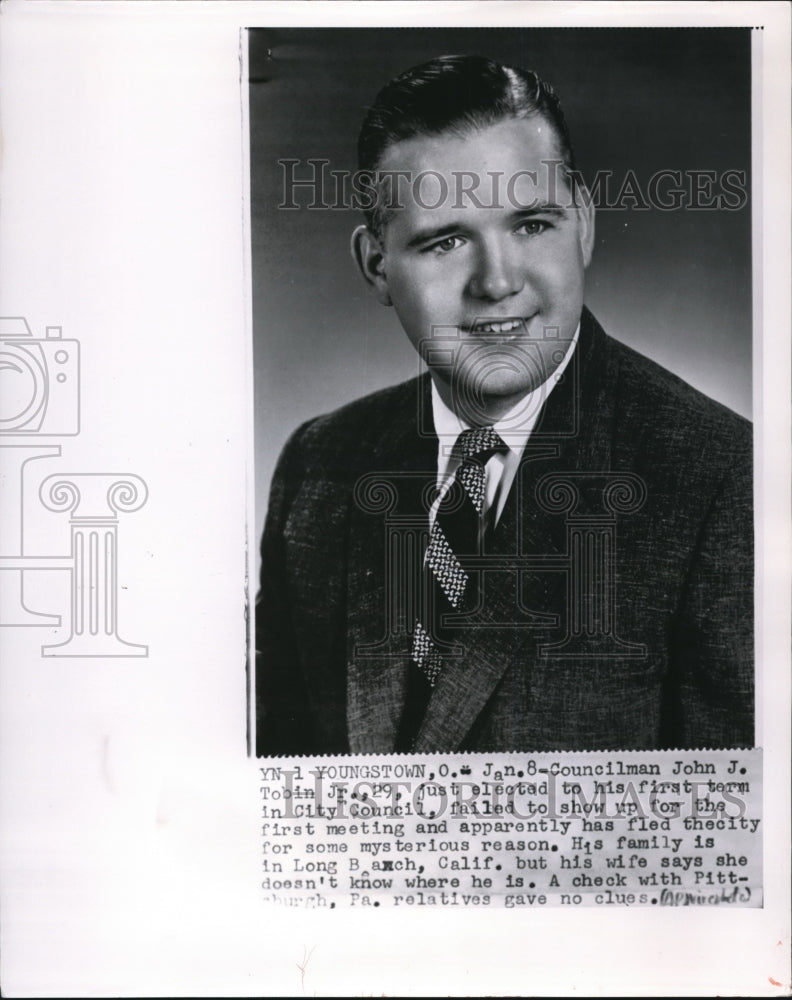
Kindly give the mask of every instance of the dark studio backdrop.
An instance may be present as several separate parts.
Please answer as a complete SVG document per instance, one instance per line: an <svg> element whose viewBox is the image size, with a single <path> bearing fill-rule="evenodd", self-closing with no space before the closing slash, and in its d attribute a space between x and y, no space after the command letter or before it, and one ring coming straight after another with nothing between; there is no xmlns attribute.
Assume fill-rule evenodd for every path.
<svg viewBox="0 0 792 1000"><path fill-rule="evenodd" d="M555 87L566 113L579 168L588 181L599 171L610 170L612 199L631 169L645 194L648 179L659 170L715 171L715 195L724 171L742 171L750 191L751 144L750 29L254 29L249 32L252 271L255 383L255 472L257 535L261 533L272 472L283 442L299 423L362 395L418 374L418 360L392 309L380 307L357 274L348 250L350 232L363 216L351 209L286 211L277 207L283 199L283 159L300 160L297 177L309 176L308 159L329 159L328 170L356 170L356 137L366 107L389 78L442 53L478 54L533 69ZM595 254L587 275L586 302L607 331L741 414L751 416L752 291L750 198L739 211L637 209L626 196L620 209L598 209ZM305 206L310 198L298 191L294 200Z"/></svg>

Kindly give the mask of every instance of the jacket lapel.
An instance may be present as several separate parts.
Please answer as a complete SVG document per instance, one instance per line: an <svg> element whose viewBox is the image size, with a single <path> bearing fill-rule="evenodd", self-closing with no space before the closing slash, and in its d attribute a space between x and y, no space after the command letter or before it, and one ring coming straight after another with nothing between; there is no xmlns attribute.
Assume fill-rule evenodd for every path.
<svg viewBox="0 0 792 1000"><path fill-rule="evenodd" d="M429 376L425 376L407 385L403 400L395 410L367 466L372 471L363 473L356 481L350 519L349 559L347 577L347 728L351 753L390 753L394 749L405 698L417 584L428 528L425 489L436 481L437 442L432 423Z"/></svg>

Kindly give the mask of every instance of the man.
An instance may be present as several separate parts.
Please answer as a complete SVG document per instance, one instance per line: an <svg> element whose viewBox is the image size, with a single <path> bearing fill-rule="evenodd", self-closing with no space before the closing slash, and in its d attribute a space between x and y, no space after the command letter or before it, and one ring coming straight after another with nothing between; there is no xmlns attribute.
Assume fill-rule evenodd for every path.
<svg viewBox="0 0 792 1000"><path fill-rule="evenodd" d="M359 141L360 170L376 178L376 195L351 243L357 267L380 304L391 306L430 371L422 377L368 397L301 426L286 445L275 473L263 541L261 588L257 604L257 754L689 748L753 745L751 429L748 423L605 334L583 304L585 275L594 244L594 210L577 174L564 117L553 91L533 74L476 57L444 57L414 69L386 85L365 118Z"/></svg>

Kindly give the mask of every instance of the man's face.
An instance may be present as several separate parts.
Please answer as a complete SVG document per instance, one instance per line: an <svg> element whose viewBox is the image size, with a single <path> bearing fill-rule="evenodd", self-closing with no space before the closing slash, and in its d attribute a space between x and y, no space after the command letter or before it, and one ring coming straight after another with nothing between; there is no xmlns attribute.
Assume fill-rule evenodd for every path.
<svg viewBox="0 0 792 1000"><path fill-rule="evenodd" d="M470 423L497 419L553 373L576 329L583 305L584 271L589 262L593 241L593 213L584 207L576 207L560 168L552 162L560 159L554 132L541 117L525 120L509 119L464 135L419 136L393 144L385 153L379 170L408 172L399 185L399 207L391 213L380 242L369 237L368 280L375 285L381 301L392 303L410 340L425 359L446 402ZM423 174L420 186L413 180Z"/></svg>

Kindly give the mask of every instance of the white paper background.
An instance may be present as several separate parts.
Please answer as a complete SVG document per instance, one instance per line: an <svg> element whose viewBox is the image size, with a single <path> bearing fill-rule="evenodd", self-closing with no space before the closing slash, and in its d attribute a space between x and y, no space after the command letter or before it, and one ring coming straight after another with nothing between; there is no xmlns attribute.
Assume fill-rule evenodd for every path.
<svg viewBox="0 0 792 1000"><path fill-rule="evenodd" d="M62 443L63 458L40 462L47 472L132 472L144 477L151 495L143 510L119 518L120 635L151 647L146 659L43 659L43 629L4 629L0 632L2 740L2 984L4 995L550 994L582 993L785 995L789 990L788 557L789 181L789 9L785 4L669 5L377 4L9 3L0 8L0 108L4 148L0 196L0 314L25 316L38 337L49 324L80 340L82 355L82 433ZM341 24L450 23L615 24L765 24L762 65L766 135L763 157L764 244L760 302L766 324L755 371L762 471L757 479L764 531L760 651L765 664L766 828L766 905L763 911L461 912L295 913L265 910L258 901L256 765L245 758L245 521L250 505L249 299L245 290L245 174L238 31L244 25L317 24L326 19ZM35 514L44 530L68 547L67 515ZM52 572L41 586L62 602L64 577Z"/></svg>

